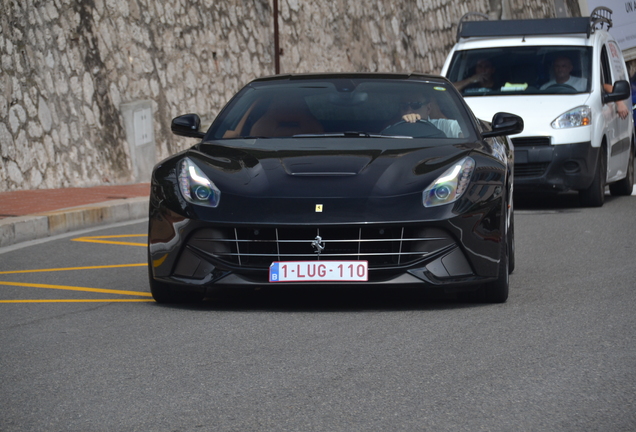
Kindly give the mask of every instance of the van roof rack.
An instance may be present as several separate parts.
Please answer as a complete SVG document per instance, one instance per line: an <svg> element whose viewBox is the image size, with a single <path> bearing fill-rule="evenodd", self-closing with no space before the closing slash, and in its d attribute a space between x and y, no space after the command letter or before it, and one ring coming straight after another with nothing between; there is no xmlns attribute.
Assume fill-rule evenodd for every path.
<svg viewBox="0 0 636 432"><path fill-rule="evenodd" d="M548 35L565 34L574 34L581 33L586 34L588 38L596 29L602 29L605 24L608 31L612 26L612 10L606 7L596 7L588 17L557 18L512 20L504 20L490 21L488 16L480 13L470 12L463 15L459 22L457 32L457 42L460 38L481 37L506 36ZM482 21L470 20L473 18L481 18Z"/></svg>

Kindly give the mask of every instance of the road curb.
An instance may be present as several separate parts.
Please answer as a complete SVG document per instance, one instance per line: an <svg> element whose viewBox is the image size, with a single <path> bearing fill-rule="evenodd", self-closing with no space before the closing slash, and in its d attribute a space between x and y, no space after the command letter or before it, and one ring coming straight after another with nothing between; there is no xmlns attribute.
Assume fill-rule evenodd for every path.
<svg viewBox="0 0 636 432"><path fill-rule="evenodd" d="M135 198L123 199L47 212L26 216L5 218L0 220L0 247L10 246L10 245L101 225L144 218L148 216L149 200L147 196Z"/></svg>

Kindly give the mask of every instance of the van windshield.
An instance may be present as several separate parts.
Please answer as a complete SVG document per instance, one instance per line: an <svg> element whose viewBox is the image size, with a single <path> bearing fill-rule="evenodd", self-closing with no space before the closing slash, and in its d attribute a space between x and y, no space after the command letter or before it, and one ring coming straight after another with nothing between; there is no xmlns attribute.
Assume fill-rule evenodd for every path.
<svg viewBox="0 0 636 432"><path fill-rule="evenodd" d="M531 94L568 94L589 92L591 81L591 47L559 46L528 46L526 47L505 47L457 51L452 59L447 76L464 96L481 96Z"/></svg>

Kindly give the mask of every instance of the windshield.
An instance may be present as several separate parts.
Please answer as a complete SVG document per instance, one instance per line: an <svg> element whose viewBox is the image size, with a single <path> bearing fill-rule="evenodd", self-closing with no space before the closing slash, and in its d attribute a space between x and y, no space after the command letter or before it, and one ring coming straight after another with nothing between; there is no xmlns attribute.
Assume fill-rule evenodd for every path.
<svg viewBox="0 0 636 432"><path fill-rule="evenodd" d="M529 46L525 47L508 47L459 51L455 53L446 76L464 96L479 96L531 94L567 94L589 92L591 80L591 47L553 46Z"/></svg>
<svg viewBox="0 0 636 432"><path fill-rule="evenodd" d="M456 92L446 84L410 80L367 78L353 79L345 78L305 79L254 81L238 93L213 123L207 135L207 139L225 139L290 137L301 138L324 137L384 137L449 139L474 137L473 125L462 100ZM405 114L414 114L417 120L412 122L404 121Z"/></svg>

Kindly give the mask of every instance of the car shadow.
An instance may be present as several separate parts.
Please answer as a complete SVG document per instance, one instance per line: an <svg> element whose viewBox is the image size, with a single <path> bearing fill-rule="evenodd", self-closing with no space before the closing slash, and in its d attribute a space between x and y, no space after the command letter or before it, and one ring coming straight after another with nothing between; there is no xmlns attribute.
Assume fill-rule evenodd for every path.
<svg viewBox="0 0 636 432"><path fill-rule="evenodd" d="M189 304L155 305L161 307L166 307L197 311L258 311L281 312L331 312L404 311L447 310L489 306L489 304L469 300L466 296L454 294L434 293L424 288L405 288L392 286L380 287L361 286L357 287L335 287L322 285L302 288L291 288L282 286L255 288L237 288L218 290L208 295L203 302Z"/></svg>
<svg viewBox="0 0 636 432"><path fill-rule="evenodd" d="M550 193L541 193L519 192L515 191L514 200L515 210L543 211L552 211L562 213L575 212L579 212L587 208L581 205L579 199L578 192ZM606 191L605 198L607 204L617 198L610 195Z"/></svg>

